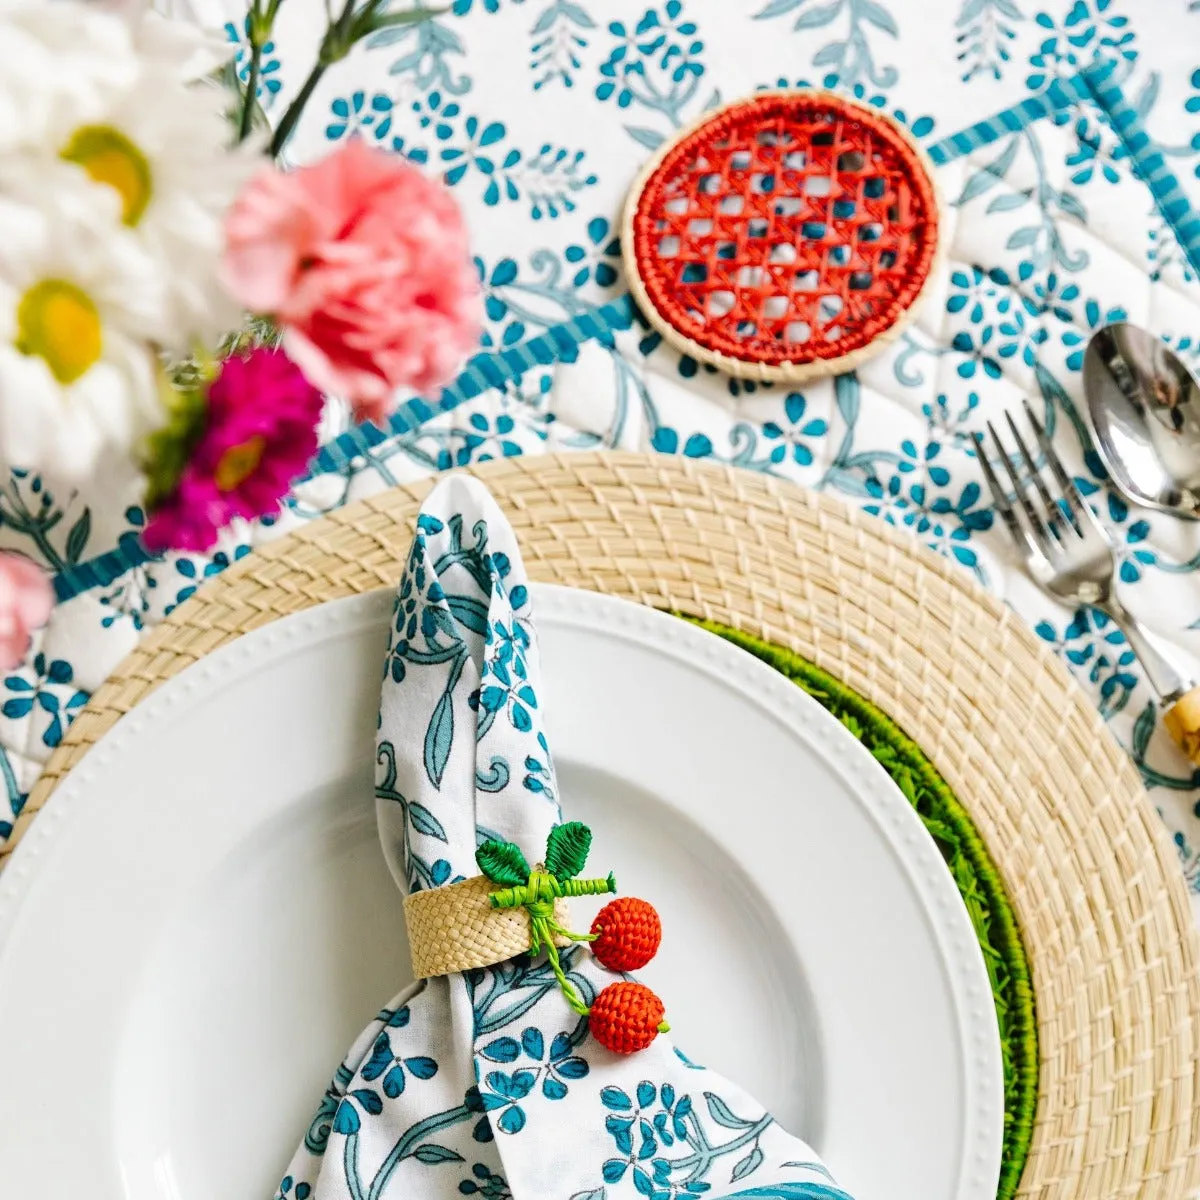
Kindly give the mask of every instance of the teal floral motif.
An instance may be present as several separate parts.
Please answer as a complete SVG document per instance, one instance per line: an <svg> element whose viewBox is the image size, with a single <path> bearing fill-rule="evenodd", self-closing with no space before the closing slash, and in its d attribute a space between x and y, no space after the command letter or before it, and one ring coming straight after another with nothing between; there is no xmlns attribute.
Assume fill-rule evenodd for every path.
<svg viewBox="0 0 1200 1200"><path fill-rule="evenodd" d="M281 64L274 41L268 40L262 47L255 96L263 109L269 111L274 104L282 87ZM234 61L237 77L244 89L249 80L250 68L250 58L247 47L249 20L247 15L240 30L233 22L225 22L224 30L227 41L237 46Z"/></svg>
<svg viewBox="0 0 1200 1200"><path fill-rule="evenodd" d="M372 35L366 42L367 49L379 49L391 46L401 46L404 52L390 66L388 73L421 94L437 88L453 96L465 95L473 85L470 76L456 73L451 59L465 56L464 44L457 33L446 24L433 18L425 21L389 27ZM419 162L415 153L408 156Z"/></svg>
<svg viewBox="0 0 1200 1200"><path fill-rule="evenodd" d="M504 1178L500 1175L493 1172L485 1164L477 1163L471 1167L471 1178L465 1178L458 1186L459 1193L466 1196L479 1196L483 1200L512 1200L512 1195Z"/></svg>
<svg viewBox="0 0 1200 1200"><path fill-rule="evenodd" d="M0 813L6 813L6 817L0 817L0 840L9 839L13 830L13 823L22 811L27 800L27 794L20 789L8 750L0 745L0 775L3 781L3 801L0 805Z"/></svg>
<svg viewBox="0 0 1200 1200"><path fill-rule="evenodd" d="M1126 310L1120 306L1102 308L1099 302L1093 299L1087 299L1083 305L1082 318L1082 328L1074 326L1065 328L1062 333L1062 344L1070 350L1066 360L1067 367L1073 371L1081 371L1087 343L1092 333L1106 324L1127 319ZM1067 298L1068 290L1064 289L1061 294L1063 299Z"/></svg>
<svg viewBox="0 0 1200 1200"><path fill-rule="evenodd" d="M467 428L461 432L458 447L453 452L447 447L440 448L438 456L438 469L447 469L453 466L465 466L473 462L484 462L499 457L514 457L523 454L523 446L511 438L517 426L512 416L506 413L501 413L491 420L482 412L473 412L468 419Z"/></svg>
<svg viewBox="0 0 1200 1200"><path fill-rule="evenodd" d="M62 572L83 559L90 538L92 522L90 508L77 506L74 495L62 504L38 475L21 468L11 468L7 485L0 488L0 526L28 541L27 554L55 572ZM66 537L60 542L49 535L56 530L67 529ZM67 521L68 514L76 508L73 519Z"/></svg>
<svg viewBox="0 0 1200 1200"><path fill-rule="evenodd" d="M619 239L611 234L609 221L604 217L599 216L591 218L586 227L586 240L568 245L563 252L564 260L573 267L575 272L571 279L572 288L582 288L592 281L600 288L611 288L617 283L618 277L617 267L620 262L621 252Z"/></svg>
<svg viewBox="0 0 1200 1200"><path fill-rule="evenodd" d="M42 714L40 739L45 746L53 748L59 745L67 727L78 711L89 700L89 693L74 686L74 667L63 659L48 659L40 650L30 663L4 679L4 689L11 694L0 710L6 718L16 720L28 717L37 710Z"/></svg>
<svg viewBox="0 0 1200 1200"><path fill-rule="evenodd" d="M963 397L956 396L952 398L943 393L938 395L933 402L922 405L922 413L926 420L930 433L935 435L940 442L948 442L964 450L973 446L972 434L978 427L979 395L972 390Z"/></svg>
<svg viewBox="0 0 1200 1200"><path fill-rule="evenodd" d="M407 864L411 890L438 887L454 881L451 863L442 856L432 861L416 851L417 835L443 843L447 843L447 835L441 823L428 807L415 800L410 801L397 788L396 749L390 741L382 740L378 748L377 763L384 768L384 778L376 785L375 794L378 799L400 804L405 817L405 842L403 847ZM402 1024L408 1024L406 1015Z"/></svg>
<svg viewBox="0 0 1200 1200"><path fill-rule="evenodd" d="M771 0L755 17L762 21L798 12L793 28L796 32L832 26L844 15L848 23L845 35L825 44L813 55L812 66L832 68L846 87L862 83L885 89L892 88L899 77L895 66L877 66L868 40L869 30L877 30L895 39L899 32L895 18L879 0Z"/></svg>
<svg viewBox="0 0 1200 1200"><path fill-rule="evenodd" d="M1025 19L1013 0L964 0L956 20L958 50L956 55L961 67L963 82L969 82L979 74L990 74L995 81L1001 80L1004 67L1011 59L1010 44L1016 36L1015 25Z"/></svg>
<svg viewBox="0 0 1200 1200"><path fill-rule="evenodd" d="M1178 272L1187 283L1195 282L1196 275L1187 256L1180 246L1175 232L1170 223L1166 221L1156 207L1147 232L1147 262L1150 268L1149 277L1154 283L1168 277L1168 273Z"/></svg>
<svg viewBox="0 0 1200 1200"><path fill-rule="evenodd" d="M122 618L129 620L136 632L143 629L152 606L150 593L158 587L157 563L139 565L126 572L110 587L98 594L99 603L109 610L101 619L101 628L109 629ZM129 506L123 516L130 527L118 538L118 547L133 561L138 561L139 534L145 523L144 511L138 506Z"/></svg>
<svg viewBox="0 0 1200 1200"><path fill-rule="evenodd" d="M1119 564L1118 572L1120 580L1127 584L1135 584L1142 578L1146 568L1157 565L1158 556L1146 543L1151 529L1148 520L1133 513L1126 501L1110 488L1085 477L1075 476L1075 483L1108 530Z"/></svg>
<svg viewBox="0 0 1200 1200"><path fill-rule="evenodd" d="M1136 657L1121 632L1104 613L1094 609L1080 609L1060 632L1051 622L1044 620L1036 624L1036 632L1041 639L1052 645L1071 667L1074 673L1089 685L1096 695L1102 714L1108 719L1123 709L1138 686L1136 671Z"/></svg>
<svg viewBox="0 0 1200 1200"><path fill-rule="evenodd" d="M582 65L578 54L589 45L585 32L595 28L595 23L582 6L574 0L554 0L540 14L531 31L531 69L535 76L533 87L535 92L558 80L567 89L574 86L574 74Z"/></svg>
<svg viewBox="0 0 1200 1200"><path fill-rule="evenodd" d="M1028 207L1032 210L1033 222L1013 230L1006 242L1006 249L1024 249L1031 268L1048 271L1057 266L1073 272L1082 271L1090 259L1085 251L1070 252L1065 243L1058 224L1065 215L1083 223L1087 220L1086 208L1075 194L1052 184L1039 137L1033 129L1026 127L1006 141L992 161L980 167L969 176L954 204L960 206L995 189L998 193L991 198L986 209L987 213L1018 210ZM1036 182L1018 189L997 187L1004 182L1023 147L1028 152Z"/></svg>
<svg viewBox="0 0 1200 1200"><path fill-rule="evenodd" d="M678 1200L708 1191L714 1184L708 1178L722 1159L737 1159L722 1175L721 1184L736 1183L748 1178L762 1165L765 1156L757 1143L772 1121L768 1114L755 1119L738 1116L716 1093L703 1094L708 1113L716 1129L706 1130L690 1095L680 1095L672 1084L643 1080L632 1095L620 1087L608 1086L601 1090L600 1099L607 1112L604 1128L613 1141L616 1154L602 1165L603 1182L614 1186L629 1175L637 1192L653 1200Z"/></svg>
<svg viewBox="0 0 1200 1200"><path fill-rule="evenodd" d="M488 206L525 199L529 203L531 219L538 220L575 211L578 193L596 184L598 178L584 168L585 151L573 151L545 142L533 156L516 147L506 148L507 130L502 121L483 121L475 115L465 115L458 101L435 89L411 105L417 129L411 136L395 133L391 148L416 162L437 163L443 171L444 182L453 187L470 178L483 183L482 202Z"/></svg>
<svg viewBox="0 0 1200 1200"><path fill-rule="evenodd" d="M982 576L977 553L971 543L972 536L992 528L994 515L990 508L981 504L982 488L973 480L958 488L954 486L950 471L939 461L944 448L937 441L930 441L920 450L910 439L901 443L902 456L887 481L871 480L867 487L874 498L863 509L893 525L910 529L927 545Z"/></svg>
<svg viewBox="0 0 1200 1200"><path fill-rule="evenodd" d="M965 379L973 378L978 368L992 378L999 378L1003 360L1016 359L1031 367L1037 363L1037 347L1046 341L1049 335L1041 322L1029 319L1040 315L1039 302L1022 296L1012 288L1007 273L997 267L985 273L976 266L968 270L952 272L951 285L955 290L947 299L947 311L971 322L968 329L959 329L952 338L951 349L968 357L956 364L957 373ZM1028 265L1022 264L1022 273L1025 278Z"/></svg>
<svg viewBox="0 0 1200 1200"><path fill-rule="evenodd" d="M705 47L695 22L686 18L681 0L667 0L662 8L648 7L632 30L622 21L612 21L607 28L616 41L600 69L601 79L594 92L600 101L613 100L621 110L636 105L664 118L671 127L678 128L684 123L684 113L696 96L706 69L701 57ZM625 130L632 138L647 149L655 149L666 138L666 133L653 127L626 125ZM715 97L705 107L717 101Z"/></svg>
<svg viewBox="0 0 1200 1200"><path fill-rule="evenodd" d="M1136 59L1135 35L1127 17L1116 12L1112 0L1075 0L1061 24L1049 13L1041 10L1033 19L1047 34L1029 60L1033 70L1026 79L1026 86L1032 91L1039 91L1057 79L1074 75L1083 67L1101 59L1129 65Z"/></svg>
<svg viewBox="0 0 1200 1200"><path fill-rule="evenodd" d="M482 1084L467 1094L467 1107L473 1111L486 1114L499 1114L495 1123L503 1133L516 1134L526 1127L527 1115L520 1102L528 1096L535 1086L536 1074L528 1070L520 1070L510 1073L497 1070L487 1073Z"/></svg>
<svg viewBox="0 0 1200 1200"><path fill-rule="evenodd" d="M394 1011L388 1019L387 1027L377 1035L368 1060L360 1072L360 1077L367 1082L381 1081L379 1085L386 1096L392 1100L398 1097L405 1091L409 1078L420 1081L432 1079L438 1072L438 1063L428 1056L400 1057L393 1049L388 1030L402 1028L409 1024L410 1014L406 1006Z"/></svg>
<svg viewBox="0 0 1200 1200"><path fill-rule="evenodd" d="M544 734L539 732L537 739L542 756L528 755L525 760L525 775L522 781L524 788L529 791L545 795L551 802L557 802L548 744Z"/></svg>
<svg viewBox="0 0 1200 1200"><path fill-rule="evenodd" d="M250 553L251 545L243 543L237 546L231 555L224 551L219 551L207 558L182 556L176 559L174 565L176 573L188 582L179 589L173 602L165 608L164 615L168 615L180 604L192 596L203 582L227 569L232 563L238 561Z"/></svg>
<svg viewBox="0 0 1200 1200"><path fill-rule="evenodd" d="M274 1200L309 1200L312 1195L311 1185L306 1182L295 1182L291 1175L285 1176L276 1192Z"/></svg>
<svg viewBox="0 0 1200 1200"><path fill-rule="evenodd" d="M468 1097L468 1106L482 1113L500 1113L496 1123L503 1133L516 1134L526 1126L527 1115L521 1102L532 1094L540 1079L540 1093L546 1100L555 1101L565 1098L569 1092L569 1083L586 1077L591 1069L587 1061L574 1053L575 1045L586 1036L586 1022L581 1020L573 1034L561 1033L555 1035L548 1048L542 1031L535 1027L527 1027L518 1038L510 1036L498 1037L478 1051L482 1058L501 1064L516 1063L523 1058L531 1061L531 1066L519 1066L511 1072L499 1070L488 1072L474 1094Z"/></svg>
<svg viewBox="0 0 1200 1200"><path fill-rule="evenodd" d="M820 418L805 419L807 403L805 398L800 392L792 392L785 397L783 402L785 425L771 420L762 425L762 434L767 440L780 443L771 449L770 460L773 464L783 463L788 457L799 466L810 466L814 460L809 440L824 436L828 430L827 422Z"/></svg>
<svg viewBox="0 0 1200 1200"><path fill-rule="evenodd" d="M706 434L696 433L690 434L681 445L680 435L674 428L660 424L653 432L651 442L656 451L666 454L681 454L686 457L695 458L706 458L713 455L714 448L710 438Z"/></svg>
<svg viewBox="0 0 1200 1200"><path fill-rule="evenodd" d="M455 16L464 16L470 13L477 0L455 0L451 10ZM501 0L478 0L478 8L489 13L496 13L501 8ZM509 0L511 4L518 5L524 3L524 0Z"/></svg>
<svg viewBox="0 0 1200 1200"><path fill-rule="evenodd" d="M386 94L376 93L368 99L364 91L356 90L348 97L337 97L331 103L332 118L325 128L325 135L330 141L357 135L372 141L380 142L386 139L391 130L393 102Z"/></svg>

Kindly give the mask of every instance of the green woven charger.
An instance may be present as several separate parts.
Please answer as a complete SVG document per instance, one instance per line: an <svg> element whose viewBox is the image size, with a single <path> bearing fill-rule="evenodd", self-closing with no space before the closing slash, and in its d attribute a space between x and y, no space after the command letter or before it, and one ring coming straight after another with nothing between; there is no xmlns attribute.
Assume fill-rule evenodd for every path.
<svg viewBox="0 0 1200 1200"><path fill-rule="evenodd" d="M696 624L741 647L793 681L834 716L872 753L914 808L940 850L962 896L982 950L994 999L1002 1052L1005 1099L1003 1155L998 1200L1011 1200L1017 1189L1028 1154L1037 1101L1038 1063L1035 1005L1028 967L1015 919L997 873L969 817L921 749L874 705L810 662L789 651L712 622L694 620Z"/></svg>

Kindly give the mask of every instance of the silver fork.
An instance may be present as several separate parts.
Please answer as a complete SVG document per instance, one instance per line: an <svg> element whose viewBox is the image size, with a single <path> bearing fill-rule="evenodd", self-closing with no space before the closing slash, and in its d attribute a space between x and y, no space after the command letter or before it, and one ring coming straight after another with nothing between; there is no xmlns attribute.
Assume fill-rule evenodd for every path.
<svg viewBox="0 0 1200 1200"><path fill-rule="evenodd" d="M1088 605L1105 613L1120 627L1163 703L1172 704L1193 687L1196 682L1175 666L1155 637L1125 607L1115 592L1116 563L1109 536L1071 479L1027 401L1023 409L1062 498L1056 502L1010 413L1005 414L1020 466L1018 470L990 420L986 426L1011 484L1014 500L1010 500L988 458L983 434L973 433L973 441L996 507L1035 582L1050 595L1070 605Z"/></svg>

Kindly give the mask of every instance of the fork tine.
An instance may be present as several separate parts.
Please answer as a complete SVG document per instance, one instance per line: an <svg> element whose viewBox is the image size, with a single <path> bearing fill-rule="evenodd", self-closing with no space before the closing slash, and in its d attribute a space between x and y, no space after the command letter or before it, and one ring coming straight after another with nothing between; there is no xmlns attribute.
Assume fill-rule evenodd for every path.
<svg viewBox="0 0 1200 1200"><path fill-rule="evenodd" d="M1038 443L1057 482L1062 490L1068 506L1075 520L1077 530L1082 536L1083 530L1078 523L1090 519L1094 522L1094 515L1084 500L1074 481L1066 471L1043 426L1034 413L1027 399L1023 401L1024 412L1034 431Z"/></svg>
<svg viewBox="0 0 1200 1200"><path fill-rule="evenodd" d="M1061 510L1048 490L1035 461L1028 448L1010 412L1005 411L1006 422L1016 444L1018 452L1026 471L1031 478L1046 510L1046 519L1050 532L1057 536L1056 520L1061 514Z"/></svg>
<svg viewBox="0 0 1200 1200"><path fill-rule="evenodd" d="M977 456L993 499L995 508L1005 523L1013 540L1019 544L1027 539L1023 529L1019 523L988 457L984 435L974 431L971 436L975 445Z"/></svg>
<svg viewBox="0 0 1200 1200"><path fill-rule="evenodd" d="M1004 446L990 420L987 427L1012 485L1016 497L1020 505L1020 513L1024 515L1023 531L1032 547L1045 556L1049 553L1049 535L1042 520L1032 504Z"/></svg>

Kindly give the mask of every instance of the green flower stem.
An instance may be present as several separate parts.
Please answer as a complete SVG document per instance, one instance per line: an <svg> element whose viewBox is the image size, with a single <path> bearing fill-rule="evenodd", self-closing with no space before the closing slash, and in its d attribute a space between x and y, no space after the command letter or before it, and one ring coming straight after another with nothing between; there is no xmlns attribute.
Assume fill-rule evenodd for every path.
<svg viewBox="0 0 1200 1200"><path fill-rule="evenodd" d="M420 23L445 10L417 8L397 13L386 13L386 0L369 0L356 11L355 0L346 0L340 14L328 24L319 49L317 60L298 93L285 111L270 142L269 154L277 158L293 132L308 102L328 67L345 58L358 41L382 29ZM280 0L272 0L277 6Z"/></svg>
<svg viewBox="0 0 1200 1200"><path fill-rule="evenodd" d="M250 61L240 117L237 140L239 144L247 139L252 128L253 114L262 54L262 47L255 38L251 37L250 46Z"/></svg>
<svg viewBox="0 0 1200 1200"><path fill-rule="evenodd" d="M272 157L277 157L291 135L308 101L327 68L329 64L318 59L297 95L290 103L272 137L269 147L269 152Z"/></svg>

